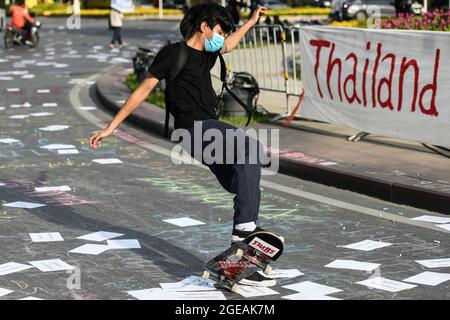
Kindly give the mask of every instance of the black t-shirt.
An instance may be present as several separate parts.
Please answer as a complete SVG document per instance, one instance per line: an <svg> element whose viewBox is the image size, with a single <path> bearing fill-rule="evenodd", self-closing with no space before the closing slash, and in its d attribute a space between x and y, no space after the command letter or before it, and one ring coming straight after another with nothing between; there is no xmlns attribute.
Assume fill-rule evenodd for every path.
<svg viewBox="0 0 450 320"><path fill-rule="evenodd" d="M166 99L170 104L172 113L174 117L174 127L188 129L192 127L195 121L200 120L213 119L217 119L215 110L219 101L212 85L210 70L215 65L219 52L212 52L200 51L187 45L188 55L186 64L183 69L172 82L166 93L168 95ZM175 43L164 47L160 50L154 59L148 71L152 75L159 80L164 79L174 65L179 53L179 43Z"/></svg>

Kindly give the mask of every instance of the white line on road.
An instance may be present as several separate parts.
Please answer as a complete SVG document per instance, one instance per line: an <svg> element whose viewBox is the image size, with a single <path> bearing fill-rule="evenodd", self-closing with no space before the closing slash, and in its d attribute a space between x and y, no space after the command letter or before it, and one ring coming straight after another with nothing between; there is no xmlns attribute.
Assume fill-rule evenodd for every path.
<svg viewBox="0 0 450 320"><path fill-rule="evenodd" d="M260 185L265 187L295 196L300 197L325 204L378 218L415 226L445 233L450 233L450 231L440 228L432 224L420 221L413 220L382 211L346 202L332 198L278 184L267 180L262 179ZM79 96L80 91L82 88L80 84L76 84L71 90L69 94L69 99L74 110L87 120L100 128L104 127L106 123L91 113L83 113L76 107L82 105ZM148 142L143 142L138 145L147 149L168 157L171 157L171 150ZM85 79L87 81L93 80L97 78L102 74L112 69L115 66L104 69L101 73L95 74ZM208 170L208 168L200 164L197 164L198 167ZM119 135L120 138L127 140L127 138Z"/></svg>

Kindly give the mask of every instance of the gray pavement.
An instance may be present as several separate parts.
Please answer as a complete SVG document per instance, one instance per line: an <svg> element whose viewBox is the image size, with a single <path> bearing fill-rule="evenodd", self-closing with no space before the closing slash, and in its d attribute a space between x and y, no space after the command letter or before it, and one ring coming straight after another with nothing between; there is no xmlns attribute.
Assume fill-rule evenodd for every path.
<svg viewBox="0 0 450 320"><path fill-rule="evenodd" d="M0 139L15 139L20 141L0 144L0 221L0 264L14 262L25 264L37 260L60 259L77 268L75 272L42 272L35 268L0 276L0 287L14 291L0 299L18 299L30 296L46 299L133 299L126 291L159 287L159 283L176 282L192 275L201 275L203 263L229 245L232 213L232 195L226 193L211 174L202 167L173 164L168 157L172 144L148 132L125 123L115 136L104 141L100 149L93 151L87 146L87 138L111 119L111 114L98 102L92 82L118 62L129 68L134 46L163 43L168 37L177 37L170 23L129 22L123 36L130 45L125 50L111 53L106 47L110 37L101 21L88 21L85 30L73 31L55 29L62 20L45 21L41 46L35 50L24 48L9 50L0 49L0 72L25 71L36 76L32 79L21 79L22 75L12 75L13 81L0 80L0 119ZM449 258L450 250L447 231L432 224L409 219L423 215L441 215L278 174L262 180L261 225L286 237L286 251L274 267L299 269L304 275L291 279L281 279L274 289L280 294L261 297L257 299L277 299L295 292L281 286L304 281L311 281L343 290L330 296L341 299L450 299L450 281L434 286L419 285L415 288L395 293L371 288L355 283L377 276L399 281L425 271L448 273L450 268L425 268L415 260ZM100 230L125 234L122 239L138 239L142 248L127 250L110 250L98 255L75 254L68 251L89 242L76 238ZM382 264L373 272L335 269L323 267L338 258ZM353 250L341 247L367 239L389 242L391 246L367 252ZM65 242L32 243L28 233L61 232ZM161 221L185 216L202 221L204 225L181 228ZM66 155L41 148L49 144L73 144L80 154ZM16 209L4 205L15 201L35 202L47 205L36 209ZM70 185L72 191L36 193L34 187ZM99 158L119 158L122 164L102 165L91 161ZM39 129L51 125L69 125L68 129L51 133ZM47 112L53 114L14 120L10 116ZM241 295L224 292L226 299L244 299ZM21 68L15 62L34 59L38 60ZM52 46L55 50L54 60L46 58ZM11 105L27 103L30 107L12 108ZM57 62L52 65L38 65L39 61ZM43 103L57 103L58 107L44 107ZM95 110L81 110L82 106L95 106ZM19 88L20 92L7 92L8 88ZM36 93L43 89L49 89L51 93Z"/></svg>

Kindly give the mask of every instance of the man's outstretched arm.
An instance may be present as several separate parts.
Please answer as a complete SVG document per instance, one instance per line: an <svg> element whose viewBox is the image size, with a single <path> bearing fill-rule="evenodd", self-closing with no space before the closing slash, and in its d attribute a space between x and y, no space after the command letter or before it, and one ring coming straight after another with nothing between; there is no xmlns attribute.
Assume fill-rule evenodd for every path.
<svg viewBox="0 0 450 320"><path fill-rule="evenodd" d="M254 12L251 18L241 27L235 32L233 33L225 39L225 42L223 47L221 51L222 54L229 52L236 48L240 41L251 28L256 24L260 17L267 9L268 8L262 7L258 7Z"/></svg>

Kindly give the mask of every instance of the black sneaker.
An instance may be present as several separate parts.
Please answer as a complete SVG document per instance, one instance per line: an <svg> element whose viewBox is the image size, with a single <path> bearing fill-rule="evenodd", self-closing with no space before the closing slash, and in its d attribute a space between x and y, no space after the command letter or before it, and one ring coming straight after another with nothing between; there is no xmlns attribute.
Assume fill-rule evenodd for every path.
<svg viewBox="0 0 450 320"><path fill-rule="evenodd" d="M260 273L258 272L254 272L254 273L247 277L248 278L242 279L238 284L254 286L268 287L275 286L278 282L274 279L269 278L264 276Z"/></svg>
<svg viewBox="0 0 450 320"><path fill-rule="evenodd" d="M253 231L243 231L234 229L232 233L232 240L231 238L232 244L238 242L242 241L246 238L254 233L262 231L266 231L265 230L257 226Z"/></svg>

